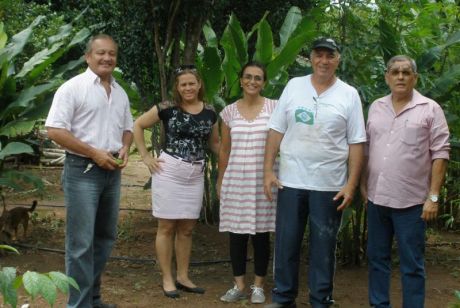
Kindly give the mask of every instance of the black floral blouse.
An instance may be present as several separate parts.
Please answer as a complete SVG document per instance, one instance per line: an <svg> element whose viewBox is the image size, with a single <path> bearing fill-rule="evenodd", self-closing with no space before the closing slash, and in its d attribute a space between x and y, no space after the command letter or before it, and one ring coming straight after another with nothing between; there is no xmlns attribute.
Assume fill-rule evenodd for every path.
<svg viewBox="0 0 460 308"><path fill-rule="evenodd" d="M191 161L200 160L205 158L205 152L208 146L208 140L211 134L212 126L217 122L217 115L213 107L206 104L200 113L196 114L191 114L184 111L175 103L167 101L158 104L159 116L163 123L165 131L165 142L163 150L167 153L174 156L178 156L186 160Z"/></svg>

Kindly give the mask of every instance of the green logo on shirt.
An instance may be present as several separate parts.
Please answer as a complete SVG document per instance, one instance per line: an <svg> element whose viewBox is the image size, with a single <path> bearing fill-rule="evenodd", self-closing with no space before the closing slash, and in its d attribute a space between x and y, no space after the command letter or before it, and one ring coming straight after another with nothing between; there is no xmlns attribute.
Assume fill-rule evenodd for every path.
<svg viewBox="0 0 460 308"><path fill-rule="evenodd" d="M312 112L303 108L300 108L295 111L295 121L309 125L313 125L314 121L314 116Z"/></svg>

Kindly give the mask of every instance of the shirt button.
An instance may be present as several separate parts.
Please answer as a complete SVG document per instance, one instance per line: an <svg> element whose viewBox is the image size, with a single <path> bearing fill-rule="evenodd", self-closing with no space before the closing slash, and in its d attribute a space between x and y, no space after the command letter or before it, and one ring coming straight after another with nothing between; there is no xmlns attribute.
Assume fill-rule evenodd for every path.
<svg viewBox="0 0 460 308"><path fill-rule="evenodd" d="M388 158L386 157L382 158L385 160Z"/></svg>
<svg viewBox="0 0 460 308"><path fill-rule="evenodd" d="M392 134L395 132L393 130L389 132Z"/></svg>
<svg viewBox="0 0 460 308"><path fill-rule="evenodd" d="M387 147L391 145L389 144L387 144Z"/></svg>

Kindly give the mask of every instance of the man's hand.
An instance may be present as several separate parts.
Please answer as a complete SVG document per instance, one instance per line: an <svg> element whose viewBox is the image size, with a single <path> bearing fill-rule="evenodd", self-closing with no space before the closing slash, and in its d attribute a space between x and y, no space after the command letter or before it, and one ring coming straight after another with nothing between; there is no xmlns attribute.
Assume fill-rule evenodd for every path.
<svg viewBox="0 0 460 308"><path fill-rule="evenodd" d="M283 187L278 179L273 172L274 171L269 171L264 173L264 192L269 201L273 201L272 191L272 187L276 187L279 189L283 189Z"/></svg>
<svg viewBox="0 0 460 308"><path fill-rule="evenodd" d="M349 186L350 185L347 185L343 187L341 191L340 191L334 196L333 200L336 201L340 199L341 198L343 198L342 203L337 207L337 211L339 211L343 210L350 205L353 199L354 192L355 190L354 188Z"/></svg>
<svg viewBox="0 0 460 308"><path fill-rule="evenodd" d="M114 170L118 168L119 168L119 166L110 152L105 151L96 149L91 157L94 162L100 167L104 169L110 170Z"/></svg>
<svg viewBox="0 0 460 308"><path fill-rule="evenodd" d="M120 159L124 161L120 164L118 164L118 168L122 169L127 166L128 161L129 153L129 147L125 146L120 149L118 156L119 160Z"/></svg>
<svg viewBox="0 0 460 308"><path fill-rule="evenodd" d="M423 208L423 212L421 216L421 217L424 221L428 221L432 220L436 218L438 213L438 203L436 203L428 199L428 200L425 201Z"/></svg>

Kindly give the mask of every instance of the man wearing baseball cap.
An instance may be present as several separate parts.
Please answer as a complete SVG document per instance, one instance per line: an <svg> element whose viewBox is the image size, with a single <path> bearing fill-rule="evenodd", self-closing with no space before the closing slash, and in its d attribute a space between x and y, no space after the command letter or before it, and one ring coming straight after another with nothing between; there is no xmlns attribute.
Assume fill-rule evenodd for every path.
<svg viewBox="0 0 460 308"><path fill-rule="evenodd" d="M357 90L336 77L336 71L340 61L339 47L332 38L319 38L313 42L310 58L313 71L310 75L294 78L289 81L282 94L269 122L269 131L266 145L264 169L264 187L267 198L272 199L272 187L278 187L274 268L275 285L272 294L272 303L265 308L296 307L295 301L298 294L298 283L301 246L308 219L309 221L309 265L308 284L310 292L309 299L312 308L329 307L334 303L332 298L337 236L343 210L350 204L358 184L363 160L363 147L366 140L366 135L361 103ZM279 178L273 171L274 160L280 152Z"/></svg>

